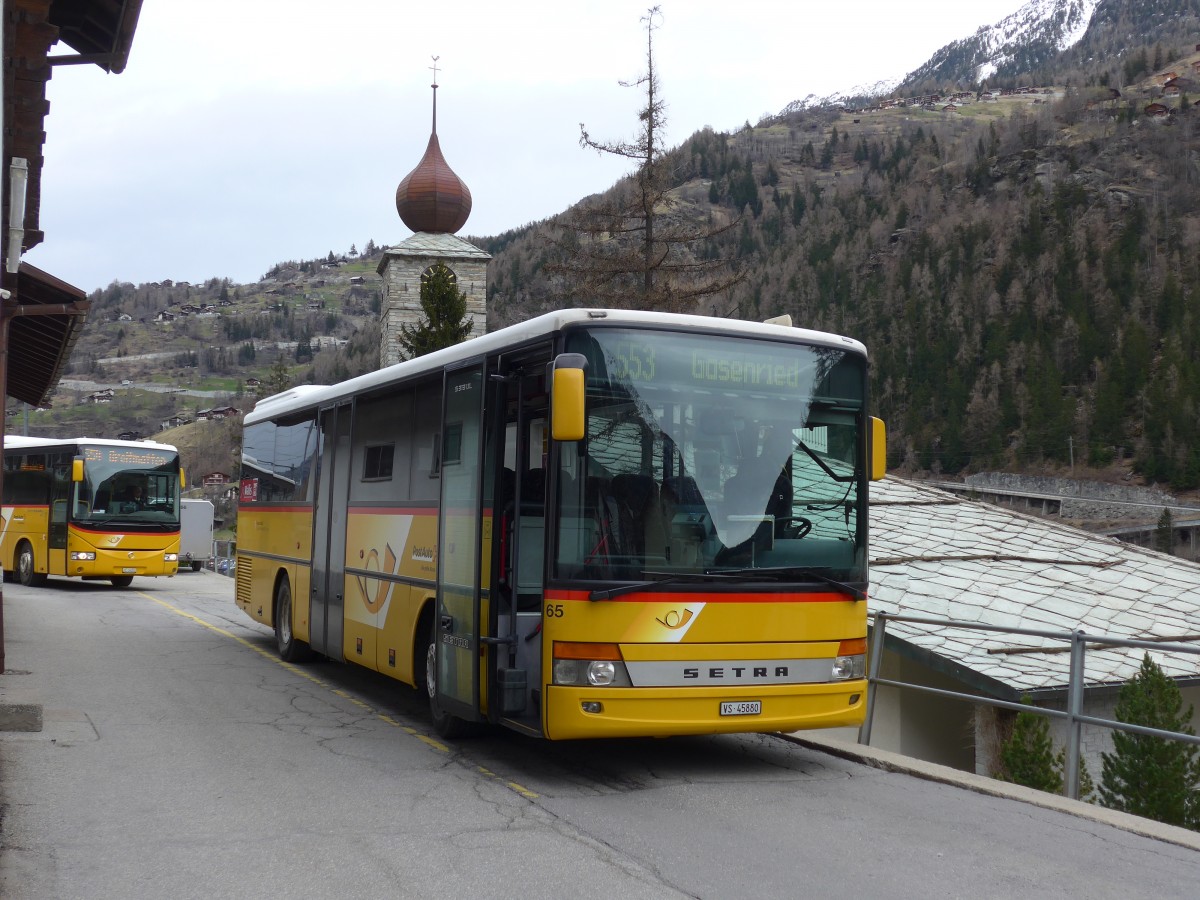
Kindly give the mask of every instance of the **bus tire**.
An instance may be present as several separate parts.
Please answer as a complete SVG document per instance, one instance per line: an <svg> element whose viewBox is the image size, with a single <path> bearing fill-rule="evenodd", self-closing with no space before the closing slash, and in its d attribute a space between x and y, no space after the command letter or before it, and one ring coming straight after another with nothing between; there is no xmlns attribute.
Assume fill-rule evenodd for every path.
<svg viewBox="0 0 1200 900"><path fill-rule="evenodd" d="M307 661L313 655L307 643L295 638L292 626L292 597L289 580L286 576L281 578L276 588L274 604L274 628L279 656L283 661L296 663Z"/></svg>
<svg viewBox="0 0 1200 900"><path fill-rule="evenodd" d="M27 541L22 541L18 547L16 567L16 580L24 586L40 586L44 584L47 577L45 573L37 573L36 564L33 548Z"/></svg>
<svg viewBox="0 0 1200 900"><path fill-rule="evenodd" d="M442 738L453 739L468 736L476 731L473 724L444 711L439 704L437 697L437 677L436 654L437 625L435 616L431 616L425 644L425 665L423 682L428 698L431 718L434 729Z"/></svg>
<svg viewBox="0 0 1200 900"><path fill-rule="evenodd" d="M129 586L132 582L133 576L126 575L122 576L114 576L110 578L110 581L113 586L117 588L124 588Z"/></svg>
<svg viewBox="0 0 1200 900"><path fill-rule="evenodd" d="M191 567L194 572L198 572L201 571L202 565L202 561L191 561Z"/></svg>

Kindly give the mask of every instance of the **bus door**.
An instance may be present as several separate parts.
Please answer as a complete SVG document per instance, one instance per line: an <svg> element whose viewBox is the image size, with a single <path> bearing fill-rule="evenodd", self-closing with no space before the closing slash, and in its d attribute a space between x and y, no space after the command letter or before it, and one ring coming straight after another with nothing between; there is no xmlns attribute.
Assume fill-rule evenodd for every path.
<svg viewBox="0 0 1200 900"><path fill-rule="evenodd" d="M51 574L68 574L66 554L68 542L68 501L72 486L71 477L72 454L51 454L48 459L51 476L51 491L48 530L48 561L47 572Z"/></svg>
<svg viewBox="0 0 1200 900"><path fill-rule="evenodd" d="M484 404L484 370L482 362L449 371L445 374L440 462L440 500L435 647L437 702L446 713L471 721L479 719L479 635L481 596L480 582L483 418Z"/></svg>
<svg viewBox="0 0 1200 900"><path fill-rule="evenodd" d="M320 472L313 518L312 567L310 590L310 645L312 649L334 660L343 660L345 554L347 500L351 459L350 437L351 427L351 405L344 404L321 411L319 421L322 437Z"/></svg>
<svg viewBox="0 0 1200 900"><path fill-rule="evenodd" d="M551 355L549 347L502 360L499 372L504 398L495 406L502 417L496 426L503 439L503 465L495 497L495 513L493 534L495 569L493 585L496 645L493 660L495 710L510 724L541 733L540 723L543 573L545 565L548 453L549 448L547 370Z"/></svg>

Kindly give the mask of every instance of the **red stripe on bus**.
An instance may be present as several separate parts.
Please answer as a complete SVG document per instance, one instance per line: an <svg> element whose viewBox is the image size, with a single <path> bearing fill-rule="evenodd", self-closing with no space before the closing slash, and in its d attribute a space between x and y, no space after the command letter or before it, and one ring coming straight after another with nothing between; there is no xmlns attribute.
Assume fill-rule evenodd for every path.
<svg viewBox="0 0 1200 900"><path fill-rule="evenodd" d="M129 531L120 529L115 527L95 528L90 528L78 523L72 522L69 527L75 531L84 532L95 534L122 534L126 536L144 536L148 537L159 536L178 536L181 531L165 532L156 532Z"/></svg>
<svg viewBox="0 0 1200 900"><path fill-rule="evenodd" d="M842 593L823 591L808 593L791 592L769 593L748 592L740 593L720 593L674 591L661 593L635 592L595 601L605 603L634 602L640 603L653 602L693 602L716 603L810 603L845 602L854 599ZM548 591L544 594L547 600L590 601L590 591Z"/></svg>

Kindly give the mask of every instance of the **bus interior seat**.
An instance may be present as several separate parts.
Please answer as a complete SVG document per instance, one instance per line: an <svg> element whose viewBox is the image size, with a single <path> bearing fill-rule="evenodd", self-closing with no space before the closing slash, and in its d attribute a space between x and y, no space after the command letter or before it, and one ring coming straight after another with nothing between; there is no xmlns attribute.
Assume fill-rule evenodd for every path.
<svg viewBox="0 0 1200 900"><path fill-rule="evenodd" d="M533 468L522 473L521 482L521 502L525 515L545 505L545 470L541 468Z"/></svg>
<svg viewBox="0 0 1200 900"><path fill-rule="evenodd" d="M613 477L611 492L617 508L618 518L617 555L644 557L647 549L647 539L657 519L653 514L656 510L658 498L657 484L650 476L638 474L620 474Z"/></svg>
<svg viewBox="0 0 1200 900"><path fill-rule="evenodd" d="M669 476L664 479L663 495L665 500L669 500L677 507L705 507L705 502L694 477L686 476Z"/></svg>

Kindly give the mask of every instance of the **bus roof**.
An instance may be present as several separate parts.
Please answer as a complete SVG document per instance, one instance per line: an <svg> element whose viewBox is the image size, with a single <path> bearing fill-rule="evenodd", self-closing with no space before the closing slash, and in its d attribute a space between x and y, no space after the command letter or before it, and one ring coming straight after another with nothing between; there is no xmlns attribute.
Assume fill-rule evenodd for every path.
<svg viewBox="0 0 1200 900"><path fill-rule="evenodd" d="M669 330L685 330L713 334L770 338L798 343L833 347L866 355L865 345L851 338L792 326L704 316L625 310L595 309L567 309L551 312L485 335L330 386L302 385L260 400L243 419L245 425L300 411L442 369L446 366L551 334L571 325L582 324L613 326L653 326Z"/></svg>
<svg viewBox="0 0 1200 900"><path fill-rule="evenodd" d="M147 448L175 452L179 452L175 446L147 440L137 441L85 437L65 439L36 437L16 435L5 435L3 441L4 449L48 448L46 449L73 447L78 445Z"/></svg>

